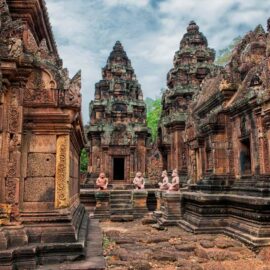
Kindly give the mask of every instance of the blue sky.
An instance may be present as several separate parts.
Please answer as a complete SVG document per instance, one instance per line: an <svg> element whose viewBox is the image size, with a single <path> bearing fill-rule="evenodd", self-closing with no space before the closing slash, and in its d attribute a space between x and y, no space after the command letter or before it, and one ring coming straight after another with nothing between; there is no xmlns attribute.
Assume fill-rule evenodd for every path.
<svg viewBox="0 0 270 270"><path fill-rule="evenodd" d="M85 123L89 121L88 110L88 105L93 96L95 83L101 79L101 69L105 64L108 56L116 40L121 41L131 61L143 90L145 97L155 97L159 95L161 88L166 87L166 74L172 66L172 62L175 51L179 49L179 43L190 20L195 20L208 39L209 46L217 51L226 47L236 37L254 29L259 23L266 27L266 22L270 14L270 5L268 0L75 0L46 0L51 22L61 58L64 62L64 66L68 68L72 77L80 68L82 72L83 118Z"/></svg>

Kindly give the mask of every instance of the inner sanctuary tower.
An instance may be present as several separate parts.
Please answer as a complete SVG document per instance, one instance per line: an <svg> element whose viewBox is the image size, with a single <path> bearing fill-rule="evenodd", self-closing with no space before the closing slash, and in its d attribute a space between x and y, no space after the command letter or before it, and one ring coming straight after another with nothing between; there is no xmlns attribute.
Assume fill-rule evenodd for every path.
<svg viewBox="0 0 270 270"><path fill-rule="evenodd" d="M95 95L94 100L90 102L90 125L87 131L87 135L89 142L89 166L88 170L92 180L96 179L100 172L104 172L109 179L109 184L118 183L126 184L131 183L137 170L147 176L146 160L149 147L150 132L146 124L146 105L143 99L143 94L130 61L120 42L118 40L114 46L105 66L102 70L102 78L95 86Z"/></svg>

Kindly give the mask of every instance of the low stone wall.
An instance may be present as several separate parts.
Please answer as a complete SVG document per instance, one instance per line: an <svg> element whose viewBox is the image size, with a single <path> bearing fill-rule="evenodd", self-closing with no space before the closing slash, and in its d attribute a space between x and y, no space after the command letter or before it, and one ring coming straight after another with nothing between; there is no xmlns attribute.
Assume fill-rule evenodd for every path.
<svg viewBox="0 0 270 270"><path fill-rule="evenodd" d="M165 192L157 191L156 194L158 202L158 209L154 213L154 217L160 225L165 226L178 225L184 229L196 233L207 233L211 234L218 233L223 233L239 240L253 247L258 247L270 245L270 198L240 195L234 194L212 194L201 192L190 192L186 191L178 192Z"/></svg>

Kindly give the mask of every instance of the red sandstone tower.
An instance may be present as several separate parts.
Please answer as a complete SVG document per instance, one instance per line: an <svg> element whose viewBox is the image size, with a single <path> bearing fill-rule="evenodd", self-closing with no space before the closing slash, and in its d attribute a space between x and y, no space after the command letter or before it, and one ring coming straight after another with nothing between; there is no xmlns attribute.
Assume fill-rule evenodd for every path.
<svg viewBox="0 0 270 270"><path fill-rule="evenodd" d="M167 89L163 95L162 100L162 113L160 122L158 135L159 137L158 145L163 157L164 169L171 171L176 168L184 180L187 175L187 153L184 142L185 142L184 133L186 121L190 104L194 95L200 90L200 84L207 74L212 73L215 68L214 63L215 53L213 49L208 48L208 43L206 38L199 30L199 28L193 20L187 27L187 33L185 33L180 43L180 49L175 54L173 62L174 67L169 72L167 76Z"/></svg>
<svg viewBox="0 0 270 270"><path fill-rule="evenodd" d="M149 144L150 134L146 124L146 106L143 100L143 95L140 84L138 82L130 61L120 42L118 40L114 46L105 66L102 70L102 80L97 83L95 88L95 98L90 104L90 126L87 132L90 146L90 153L89 170L90 176L94 181L100 172L105 172L109 179L109 183L131 183L134 176L137 171L141 171L147 177L146 161Z"/></svg>

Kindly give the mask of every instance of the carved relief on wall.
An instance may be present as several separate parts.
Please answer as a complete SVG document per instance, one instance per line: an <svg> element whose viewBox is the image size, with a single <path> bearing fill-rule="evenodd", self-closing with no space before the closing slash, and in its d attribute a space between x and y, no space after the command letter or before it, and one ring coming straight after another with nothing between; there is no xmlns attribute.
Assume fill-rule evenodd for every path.
<svg viewBox="0 0 270 270"><path fill-rule="evenodd" d="M15 204L16 202L16 196L18 192L18 189L19 179L15 178L7 178L5 184L5 201L10 204Z"/></svg>
<svg viewBox="0 0 270 270"><path fill-rule="evenodd" d="M56 165L56 175L55 196L55 207L58 208L64 208L69 206L69 157L70 145L69 136L67 135L62 135L57 138L57 144Z"/></svg>
<svg viewBox="0 0 270 270"><path fill-rule="evenodd" d="M242 115L240 119L240 130L241 136L246 136L250 133L249 132L247 124L246 116L244 115Z"/></svg>
<svg viewBox="0 0 270 270"><path fill-rule="evenodd" d="M23 43L21 39L16 37L9 39L8 54L9 57L16 58L20 57L23 53Z"/></svg>
<svg viewBox="0 0 270 270"><path fill-rule="evenodd" d="M18 132L19 127L20 123L20 117L19 108L14 106L11 106L9 109L9 132L14 133Z"/></svg>
<svg viewBox="0 0 270 270"><path fill-rule="evenodd" d="M25 106L46 105L52 105L56 104L56 97L55 93L56 89L56 83L52 77L47 71L41 70L34 70L30 75L27 82L23 100Z"/></svg>
<svg viewBox="0 0 270 270"><path fill-rule="evenodd" d="M24 33L24 45L27 51L34 54L37 52L38 48L37 42L36 41L32 33L28 28Z"/></svg>
<svg viewBox="0 0 270 270"><path fill-rule="evenodd" d="M153 149L150 154L148 158L148 163L149 161L148 168L148 177L151 182L153 182L157 183L160 179L162 171L163 166L162 157L158 149Z"/></svg>
<svg viewBox="0 0 270 270"><path fill-rule="evenodd" d="M59 95L59 99L60 103L62 106L66 106L80 108L81 106L81 95L80 91L81 87L81 71L79 71L70 81L70 82L68 85L67 89L63 90L60 91Z"/></svg>
<svg viewBox="0 0 270 270"><path fill-rule="evenodd" d="M21 152L20 154L21 136L18 134L12 134L9 141L9 154L8 171L7 176L10 177L14 177L19 176L20 172L19 173L20 167L20 158Z"/></svg>
<svg viewBox="0 0 270 270"><path fill-rule="evenodd" d="M8 224L10 220L10 218L12 207L10 204L0 204L0 225Z"/></svg>

